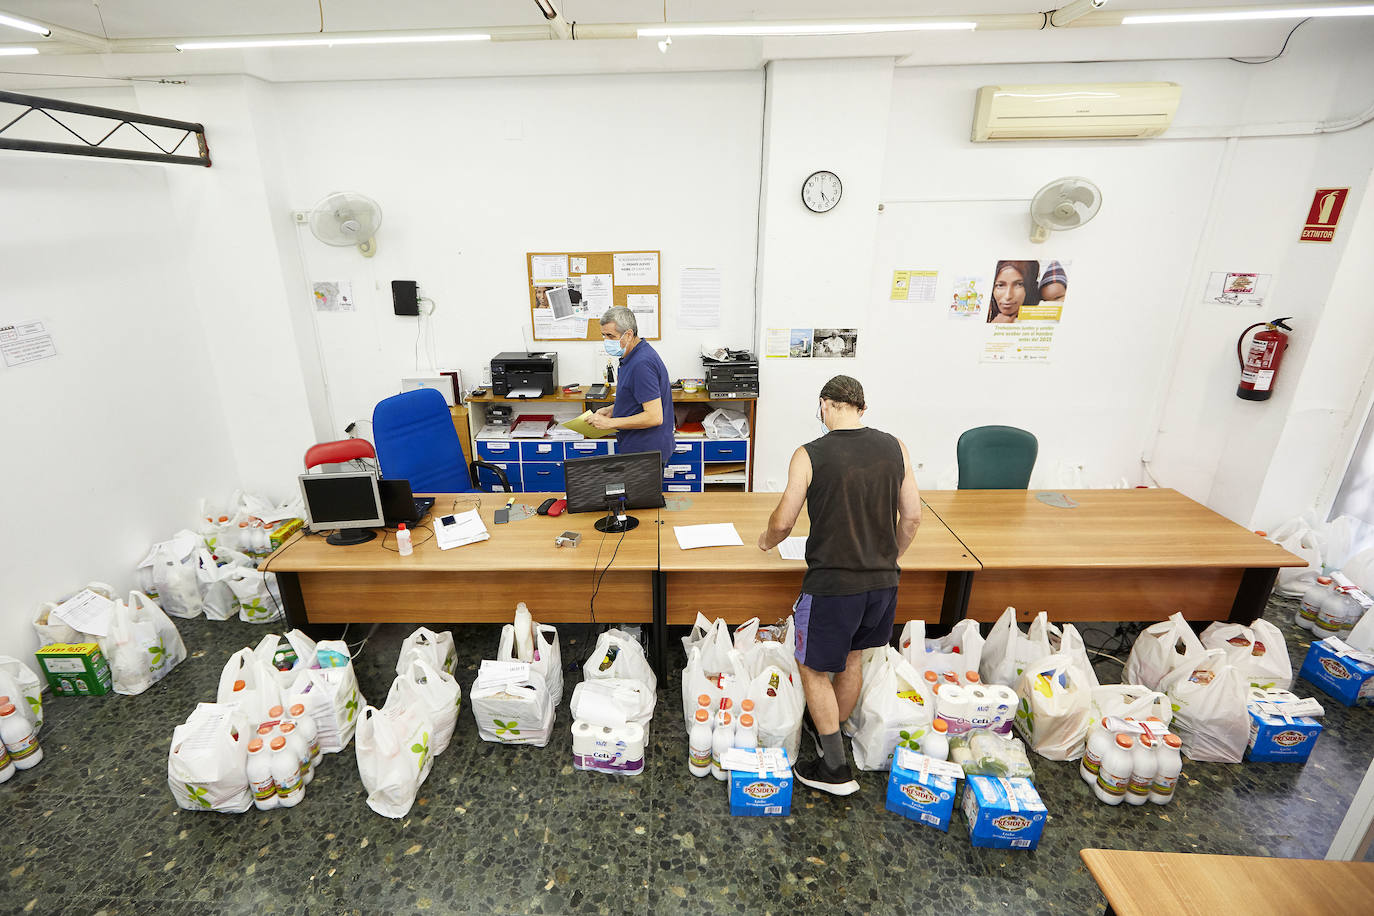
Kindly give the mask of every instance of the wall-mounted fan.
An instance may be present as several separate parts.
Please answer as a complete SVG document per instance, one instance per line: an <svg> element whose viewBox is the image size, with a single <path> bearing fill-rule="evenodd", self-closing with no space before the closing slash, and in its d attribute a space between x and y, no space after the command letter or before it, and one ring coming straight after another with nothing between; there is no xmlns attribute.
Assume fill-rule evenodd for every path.
<svg viewBox="0 0 1374 916"><path fill-rule="evenodd" d="M356 192L333 192L313 208L308 217L309 227L315 237L323 243L337 247L356 246L365 257L373 257L376 247L374 236L382 221L381 207L372 199Z"/></svg>
<svg viewBox="0 0 1374 916"><path fill-rule="evenodd" d="M1076 228L1091 220L1099 212L1102 201L1102 191L1092 182L1082 177L1066 177L1047 184L1036 193L1031 203L1030 211L1032 224L1030 240L1037 243L1047 241L1050 231L1061 231Z"/></svg>

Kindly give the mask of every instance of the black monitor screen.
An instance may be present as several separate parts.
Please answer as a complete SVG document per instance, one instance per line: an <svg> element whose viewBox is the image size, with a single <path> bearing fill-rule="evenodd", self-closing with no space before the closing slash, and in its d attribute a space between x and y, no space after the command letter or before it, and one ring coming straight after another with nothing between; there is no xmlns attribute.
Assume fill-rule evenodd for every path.
<svg viewBox="0 0 1374 916"><path fill-rule="evenodd" d="M300 476L302 490L311 526L316 529L359 527L379 527L383 523L376 479L371 472L328 474L304 474Z"/></svg>
<svg viewBox="0 0 1374 916"><path fill-rule="evenodd" d="M661 508L665 505L663 493L663 462L661 453L654 451L573 459L565 461L565 482L569 512L605 512L612 504L607 501L606 491L608 485L623 487L625 492L625 507L629 509Z"/></svg>

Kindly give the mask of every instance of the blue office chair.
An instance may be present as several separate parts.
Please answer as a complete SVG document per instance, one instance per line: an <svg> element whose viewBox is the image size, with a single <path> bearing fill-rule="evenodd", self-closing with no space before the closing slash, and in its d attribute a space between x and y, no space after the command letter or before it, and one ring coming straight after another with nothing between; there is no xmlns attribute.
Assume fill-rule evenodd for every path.
<svg viewBox="0 0 1374 916"><path fill-rule="evenodd" d="M1037 438L1029 432L1015 427L991 425L974 428L964 432L957 442L958 489L1026 489L1038 454Z"/></svg>
<svg viewBox="0 0 1374 916"><path fill-rule="evenodd" d="M482 461L468 462L453 424L451 413L443 395L432 389L415 389L380 401L374 409L372 424L377 456L384 478L409 480L413 493L468 493L480 491L473 482L477 477L477 468L482 467L496 475L505 492L513 492L508 479L501 467Z"/></svg>

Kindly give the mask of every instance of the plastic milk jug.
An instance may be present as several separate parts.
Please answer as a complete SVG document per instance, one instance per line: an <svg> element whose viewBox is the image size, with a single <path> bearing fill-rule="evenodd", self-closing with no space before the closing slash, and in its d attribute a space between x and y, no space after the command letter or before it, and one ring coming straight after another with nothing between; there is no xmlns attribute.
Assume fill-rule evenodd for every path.
<svg viewBox="0 0 1374 916"><path fill-rule="evenodd" d="M311 765L312 771L318 765L320 754L320 747L318 739L318 728L313 718L306 714L304 703L292 703L289 709L290 716L302 740L307 744L311 759Z"/></svg>
<svg viewBox="0 0 1374 916"><path fill-rule="evenodd" d="M699 707L695 713L695 720L689 734L689 770L694 776L703 777L711 772L712 744L712 733L709 710Z"/></svg>
<svg viewBox="0 0 1374 916"><path fill-rule="evenodd" d="M1149 736L1143 734L1136 737L1135 746L1132 752L1132 771L1125 800L1129 805L1144 805L1148 799L1158 767L1156 748L1158 743Z"/></svg>
<svg viewBox="0 0 1374 916"><path fill-rule="evenodd" d="M253 794L255 806L260 810L268 810L279 806L276 784L271 771L270 753L265 750L262 739L254 737L247 745L248 755L246 774L250 789Z"/></svg>
<svg viewBox="0 0 1374 916"><path fill-rule="evenodd" d="M39 745L34 728L27 718L17 712L12 702L5 702L0 708L0 734L13 766L19 769L28 769L38 764L43 758L43 752Z"/></svg>
<svg viewBox="0 0 1374 916"><path fill-rule="evenodd" d="M919 744L921 753L934 759L947 761L949 752L948 731L948 722L939 716L933 720L930 730L920 738Z"/></svg>
<svg viewBox="0 0 1374 916"><path fill-rule="evenodd" d="M720 764L721 755L734 745L734 729L731 713L722 710L718 715L717 724L712 736L712 752L710 768L712 774L717 780L724 781L728 778L727 771L721 769Z"/></svg>
<svg viewBox="0 0 1374 916"><path fill-rule="evenodd" d="M1103 754L1097 778L1094 784L1094 792L1100 800L1110 805L1119 805L1123 800L1127 792L1132 773L1134 741L1133 735L1119 734Z"/></svg>
<svg viewBox="0 0 1374 916"><path fill-rule="evenodd" d="M1114 734L1107 729L1107 719L1103 717L1100 721L1101 729L1091 729L1086 744L1085 752L1080 762L1080 776L1090 787L1096 783L1103 755L1114 740Z"/></svg>
<svg viewBox="0 0 1374 916"><path fill-rule="evenodd" d="M1152 803L1160 805L1168 804L1172 800L1182 766L1180 749L1182 740L1173 734L1166 734L1157 752L1157 769L1148 799Z"/></svg>
<svg viewBox="0 0 1374 916"><path fill-rule="evenodd" d="M299 761L299 769L303 784L308 785L313 779L313 771L309 748L300 735L294 722L284 720L279 727L281 735L286 738L287 748L296 755Z"/></svg>
<svg viewBox="0 0 1374 916"><path fill-rule="evenodd" d="M746 711L741 714L735 731L734 746L739 748L752 749L758 747L758 736L757 725L753 715Z"/></svg>
<svg viewBox="0 0 1374 916"><path fill-rule="evenodd" d="M305 790L300 774L299 759L287 746L285 737L278 735L271 739L270 770L277 788L278 804L283 807L293 807L303 800Z"/></svg>
<svg viewBox="0 0 1374 916"><path fill-rule="evenodd" d="M1310 630L1315 630L1317 617L1320 607L1324 600L1331 592L1332 578L1321 576L1316 579L1316 584L1312 586L1303 594L1299 608L1294 617L1294 623L1298 626Z"/></svg>
<svg viewBox="0 0 1374 916"><path fill-rule="evenodd" d="M1363 610L1359 603L1350 593L1354 588L1338 587L1331 592L1325 595L1318 609L1315 624L1311 629L1320 638L1347 633L1358 622Z"/></svg>
<svg viewBox="0 0 1374 916"><path fill-rule="evenodd" d="M0 783L7 781L15 774L17 768L14 765L2 741L0 744Z"/></svg>

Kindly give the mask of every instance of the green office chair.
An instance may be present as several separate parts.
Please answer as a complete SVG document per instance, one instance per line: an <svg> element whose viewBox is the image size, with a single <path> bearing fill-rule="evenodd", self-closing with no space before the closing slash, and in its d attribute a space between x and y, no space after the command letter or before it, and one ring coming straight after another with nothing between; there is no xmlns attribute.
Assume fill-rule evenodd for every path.
<svg viewBox="0 0 1374 916"><path fill-rule="evenodd" d="M978 427L965 431L960 437L956 447L958 466L958 489L1026 489L1038 454L1038 442L1034 435L1019 428L995 425Z"/></svg>

